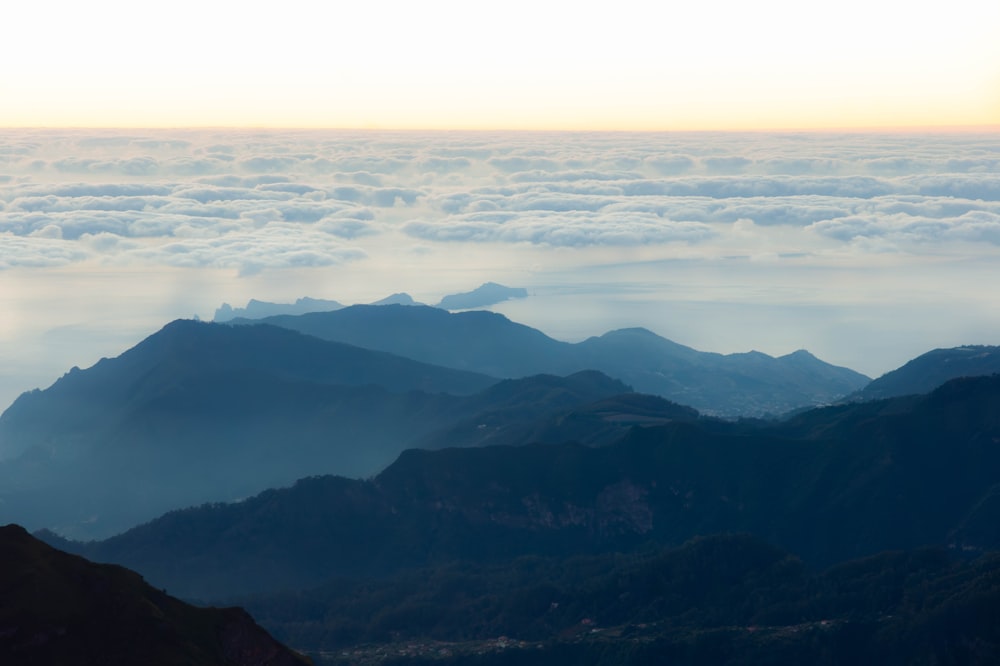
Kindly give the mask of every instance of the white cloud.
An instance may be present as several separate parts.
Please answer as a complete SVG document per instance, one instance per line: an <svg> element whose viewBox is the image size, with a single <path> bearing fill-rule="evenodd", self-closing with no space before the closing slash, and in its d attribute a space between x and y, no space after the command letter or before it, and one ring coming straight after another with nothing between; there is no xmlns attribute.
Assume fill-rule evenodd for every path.
<svg viewBox="0 0 1000 666"><path fill-rule="evenodd" d="M66 265L86 260L91 254L79 244L46 237L20 237L0 232L0 269L21 268L46 268Z"/></svg>
<svg viewBox="0 0 1000 666"><path fill-rule="evenodd" d="M140 246L136 243L128 241L120 236L109 232L102 231L95 233L86 233L80 236L79 241L84 245L101 254L117 254Z"/></svg>
<svg viewBox="0 0 1000 666"><path fill-rule="evenodd" d="M1000 201L1000 173L979 174L941 175L911 177L907 179L907 183L912 183L918 193L925 196L954 197L977 200Z"/></svg>
<svg viewBox="0 0 1000 666"><path fill-rule="evenodd" d="M645 164L652 168L658 175L665 176L675 176L687 173L693 169L695 165L695 161L691 156L685 155L666 155L656 155L644 158Z"/></svg>
<svg viewBox="0 0 1000 666"><path fill-rule="evenodd" d="M487 164L500 171L509 174L513 173L534 171L551 172L559 170L561 166L555 159L539 157L532 157L517 155L511 155L502 157L493 157L487 160Z"/></svg>
<svg viewBox="0 0 1000 666"><path fill-rule="evenodd" d="M857 250L862 238L908 244L908 252L933 241L939 253L950 243L994 245L994 216L1000 212L1000 179L996 145L946 137L796 135L756 136L737 144L724 135L524 135L461 134L425 137L417 134L295 133L192 131L174 136L167 132L116 136L71 132L0 137L0 152L12 163L37 165L37 180L0 180L0 231L26 239L81 243L81 252L55 253L65 261L85 261L100 247L102 256L179 265L184 247L196 253L191 265L234 266L241 270L321 263L323 256L341 256L339 247L313 257L308 243L353 241L361 249L389 244L394 232L432 244L455 241L561 247L619 248L695 244L711 254L745 251L757 255L831 251L830 242ZM270 235L278 227L295 239L310 238L303 248L279 250ZM783 237L766 229L805 228L810 234ZM281 258L267 262L260 252L273 247ZM139 249L112 238L142 240ZM227 248L225 256L205 248Z"/></svg>
<svg viewBox="0 0 1000 666"><path fill-rule="evenodd" d="M509 180L515 183L594 181L634 180L641 178L640 174L634 172L612 171L582 170L548 171L534 170L514 173L510 175Z"/></svg>
<svg viewBox="0 0 1000 666"><path fill-rule="evenodd" d="M533 211L529 213L499 212L470 213L452 216L436 222L418 220L407 223L403 228L407 234L425 241L442 241L528 243L538 245L578 247L587 246L631 246L677 242L700 242L710 238L716 234L709 226L698 222L668 220L646 213L623 213L599 214L587 211L574 210L570 212Z"/></svg>
<svg viewBox="0 0 1000 666"><path fill-rule="evenodd" d="M317 225L318 229L339 237L347 239L351 239L374 235L379 232L374 226L359 219L341 218L330 218L323 221Z"/></svg>
<svg viewBox="0 0 1000 666"><path fill-rule="evenodd" d="M860 238L881 238L896 242L911 242L929 244L937 244L950 241L984 242L1000 246L1000 213L979 210L968 212L953 218L931 218L900 213L881 215L858 215L823 221L812 224L809 229L828 237L847 242Z"/></svg>
<svg viewBox="0 0 1000 666"><path fill-rule="evenodd" d="M241 276L255 274L265 269L279 269L336 265L364 258L366 253L359 248L345 245L325 233L288 233L295 230L278 225L269 225L252 234L236 233L214 238L189 238L167 243L151 248L132 249L121 258L128 261L143 260L170 266L194 268L236 268Z"/></svg>
<svg viewBox="0 0 1000 666"><path fill-rule="evenodd" d="M52 186L38 186L25 188L27 192L36 191L42 191L47 194L59 197L118 197L141 196L164 196L172 194L172 186L154 183L104 183L100 184L80 183L69 183Z"/></svg>

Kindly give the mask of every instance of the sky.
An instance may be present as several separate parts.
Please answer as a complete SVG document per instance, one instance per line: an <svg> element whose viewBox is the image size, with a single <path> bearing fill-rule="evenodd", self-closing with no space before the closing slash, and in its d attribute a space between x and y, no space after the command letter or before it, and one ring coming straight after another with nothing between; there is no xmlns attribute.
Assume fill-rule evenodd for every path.
<svg viewBox="0 0 1000 666"><path fill-rule="evenodd" d="M572 342L624 326L642 326L696 349L729 353L755 349L777 355L805 347L826 360L876 376L933 347L998 343L1000 319L992 289L1000 276L1000 52L1000 4L971 0L937 3L883 1L650 3L646 2L376 2L354 3L189 1L151 2L38 0L5 7L0 55L0 410L24 390L47 386L64 372L120 353L177 316L210 318L221 302L242 306L251 298L287 303L303 296L367 303L401 290L428 304L491 280L529 289L530 297L494 307L512 318Z"/></svg>
<svg viewBox="0 0 1000 666"><path fill-rule="evenodd" d="M1000 2L954 0L945 5L919 0L844 0L806 3L788 0L678 2L530 0L473 3L456 0L338 2L233 0L155 0L139 3L116 0L37 0L4 7L4 36L0 43L0 127L299 127L391 129L705 130L1000 125Z"/></svg>

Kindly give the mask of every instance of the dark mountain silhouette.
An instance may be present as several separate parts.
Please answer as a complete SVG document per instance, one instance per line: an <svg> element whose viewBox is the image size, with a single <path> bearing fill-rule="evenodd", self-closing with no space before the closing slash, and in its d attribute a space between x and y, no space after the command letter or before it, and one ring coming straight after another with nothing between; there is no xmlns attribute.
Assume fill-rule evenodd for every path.
<svg viewBox="0 0 1000 666"><path fill-rule="evenodd" d="M115 565L95 564L77 556L63 553L32 537L16 524L0 528L0 663L12 666L35 664L50 666L85 664L113 666L190 664L200 666L291 666L311 663L278 643L241 608L195 608L147 585L138 574Z"/></svg>
<svg viewBox="0 0 1000 666"><path fill-rule="evenodd" d="M500 377L518 377L544 373L562 375L593 368L627 383L639 392L658 395L708 414L728 416L779 414L803 407L829 403L864 386L870 379L851 370L826 364L803 350L777 358L757 352L726 355L697 351L638 328L618 330L574 344L556 341L537 330L508 320L500 314L482 311L451 313L430 307L354 306L331 312L267 318L266 322L322 338L380 350L442 366L474 371Z"/></svg>
<svg viewBox="0 0 1000 666"><path fill-rule="evenodd" d="M7 459L35 445L57 452L74 441L75 435L64 441L53 436L52 429L71 432L85 432L117 422L137 404L156 399L169 390L195 389L201 377L243 373L263 375L285 382L308 382L321 385L376 386L395 392L418 390L434 393L470 394L495 383L495 379L479 374L436 367L385 353L372 351L340 343L332 343L272 326L236 327L178 319L116 358L102 360L84 372L75 367L47 389L23 393L0 417L0 456Z"/></svg>
<svg viewBox="0 0 1000 666"><path fill-rule="evenodd" d="M488 282L469 292L448 295L442 298L436 307L448 310L462 310L487 307L514 298L525 298L529 295L525 288L512 288L492 282Z"/></svg>
<svg viewBox="0 0 1000 666"><path fill-rule="evenodd" d="M632 430L618 444L594 449L574 444L408 451L370 482L326 476L301 480L292 488L269 491L237 504L205 506L174 512L104 542L73 546L94 559L122 563L187 596L207 598L311 585L335 575L384 574L407 567L435 565L458 560L496 562L527 554L554 556L632 550L648 542L675 546L697 535L746 531L801 556L808 564L822 566L886 550L938 545L969 552L1000 548L997 541L1000 504L1000 376L952 381L929 395L811 410L786 423L763 425L681 420Z"/></svg>
<svg viewBox="0 0 1000 666"><path fill-rule="evenodd" d="M437 367L382 352L376 352L340 343L332 343L273 326L236 327L178 319L114 359L103 359L84 372L76 367L44 391L37 390L22 394L0 418L0 455L6 459L27 447L31 440L7 434L21 425L45 428L51 425L53 415L59 415L58 426L85 430L94 422L107 421L106 409L126 411L133 402L149 398L169 387L179 386L184 377L194 374L237 372L247 370L267 374L286 381L305 381L328 385L375 386L398 392L414 390L470 394L491 385L498 380L480 374ZM49 417L37 418L41 404Z"/></svg>
<svg viewBox="0 0 1000 666"><path fill-rule="evenodd" d="M948 381L956 378L988 375L1000 373L1000 347L992 346L964 346L953 348L932 350L908 362L899 368L889 372L874 380L860 391L848 397L848 400L869 400L929 392Z"/></svg>
<svg viewBox="0 0 1000 666"><path fill-rule="evenodd" d="M493 382L485 376L434 367L382 353L323 341L273 326L234 327L185 321L173 323L116 359L106 359L87 370L74 370L46 390L24 394L0 419L0 440L8 457L0 463L0 496L5 516L36 528L47 527L78 538L106 537L174 508L210 501L231 501L311 475L333 473L360 478L378 473L407 447L529 442L533 427L581 406L631 390L622 383L591 371L564 378L542 376L506 381L473 395L448 395L441 390L464 391ZM594 445L613 441L625 426L608 423L591 434ZM471 424L471 434L434 437L435 432L450 433L463 424Z"/></svg>

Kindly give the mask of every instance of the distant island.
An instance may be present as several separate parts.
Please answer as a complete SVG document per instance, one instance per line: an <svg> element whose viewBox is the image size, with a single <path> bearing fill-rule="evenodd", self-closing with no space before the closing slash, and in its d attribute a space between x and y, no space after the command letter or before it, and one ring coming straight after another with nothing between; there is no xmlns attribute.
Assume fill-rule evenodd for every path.
<svg viewBox="0 0 1000 666"><path fill-rule="evenodd" d="M525 288L512 288L492 282L488 282L471 291L463 293L449 295L442 298L436 307L448 310L461 310L485 307L509 300L513 298L525 298L529 295Z"/></svg>
<svg viewBox="0 0 1000 666"><path fill-rule="evenodd" d="M217 323L227 322L236 319L261 319L278 315L299 315L317 312L327 312L342 309L345 305L335 300L302 297L291 303L276 303L251 299L244 308L234 308L228 303L223 303L215 312L213 321ZM510 287L493 282L488 282L471 291L444 296L435 307L448 310L465 310L486 307L515 298L524 298L528 296L527 289ZM399 292L369 304L374 305L423 305L404 292Z"/></svg>
<svg viewBox="0 0 1000 666"><path fill-rule="evenodd" d="M229 303L223 303L214 314L213 321L220 323L237 318L258 319L281 314L291 314L296 315L342 309L344 305L336 301L304 297L297 299L293 304L282 304L250 299L245 308L233 308Z"/></svg>

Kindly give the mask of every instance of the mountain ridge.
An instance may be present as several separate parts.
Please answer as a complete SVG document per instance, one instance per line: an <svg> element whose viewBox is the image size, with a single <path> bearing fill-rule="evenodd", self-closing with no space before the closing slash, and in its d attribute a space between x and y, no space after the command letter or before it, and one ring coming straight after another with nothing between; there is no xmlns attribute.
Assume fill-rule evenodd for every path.
<svg viewBox="0 0 1000 666"><path fill-rule="evenodd" d="M92 558L120 562L188 595L221 595L264 591L266 585L303 586L337 575L372 575L455 560L495 561L527 554L559 556L613 551L628 552L650 542L676 546L697 535L746 532L783 548L820 567L886 550L938 546L963 552L999 549L1000 502L994 501L1000 480L1000 377L956 380L915 401L907 398L813 410L786 424L739 424L711 421L679 421L632 429L615 445L593 448L571 443L405 451L379 475L367 481L328 477L302 479L289 489L268 491L238 504L214 505L174 512L103 542L76 546ZM264 565L268 574L253 573Z"/></svg>
<svg viewBox="0 0 1000 666"><path fill-rule="evenodd" d="M0 417L0 437L6 456L0 463L0 500L7 515L35 529L45 527L80 538L107 536L179 506L244 497L321 472L365 478L382 470L406 447L518 441L566 410L631 390L627 385L592 371L568 377L538 376L500 382L486 376L431 366L387 354L318 339L273 326L238 327L183 321L174 322L115 359L104 359L88 370L74 369L48 389L25 394ZM594 444L618 435L623 426L597 421Z"/></svg>
<svg viewBox="0 0 1000 666"><path fill-rule="evenodd" d="M925 393L950 380L965 376L980 376L1000 373L1000 347L984 345L966 345L952 348L938 348L917 356L898 368L884 374L876 379L859 391L845 398L845 400L867 400Z"/></svg>
<svg viewBox="0 0 1000 666"><path fill-rule="evenodd" d="M627 383L639 392L659 395L707 414L731 417L776 415L806 406L829 403L862 387L870 381L866 376L795 352L776 358L761 353L725 355L711 352L702 352L669 340L643 328L622 328L575 343L560 342L533 328L512 321L497 313L476 310L454 313L426 306L406 307L356 305L332 312L269 318L263 321L321 338L365 346L447 367L476 371L502 378L541 374L564 375L593 368ZM251 322L234 320L234 325Z"/></svg>

